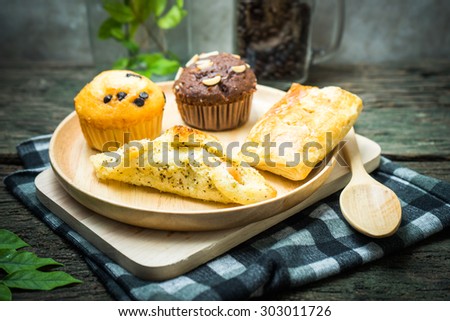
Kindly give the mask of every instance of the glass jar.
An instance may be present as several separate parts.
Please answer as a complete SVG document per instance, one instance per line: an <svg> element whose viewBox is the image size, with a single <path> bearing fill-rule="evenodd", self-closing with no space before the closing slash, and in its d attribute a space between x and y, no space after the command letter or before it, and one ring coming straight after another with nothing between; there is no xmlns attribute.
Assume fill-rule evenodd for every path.
<svg viewBox="0 0 450 321"><path fill-rule="evenodd" d="M304 82L308 75L309 68L313 60L316 62L325 60L335 52L339 46L343 28L344 0L337 1L334 13L334 25L331 31L332 35L329 47L325 49L313 49L311 43L313 16L315 4L315 0L235 0L235 7L236 18L235 23L234 41L235 51L251 65L260 83L284 89L288 88L292 82Z"/></svg>

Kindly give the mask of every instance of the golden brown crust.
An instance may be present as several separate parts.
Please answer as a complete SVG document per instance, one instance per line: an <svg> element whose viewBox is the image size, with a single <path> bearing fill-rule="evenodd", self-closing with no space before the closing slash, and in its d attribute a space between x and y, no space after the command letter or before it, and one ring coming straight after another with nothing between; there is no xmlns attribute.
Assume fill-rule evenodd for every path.
<svg viewBox="0 0 450 321"><path fill-rule="evenodd" d="M218 139L214 136L210 134L208 134L202 131L185 126L181 125L175 125L166 131L165 134L175 137L176 136L178 137L180 141L184 141L188 142L190 137L194 138L196 142L198 142L202 144L207 141L217 141L218 143Z"/></svg>
<svg viewBox="0 0 450 321"><path fill-rule="evenodd" d="M134 141L116 151L116 155L120 155L120 161L112 166L107 166L112 160L108 153L97 154L90 158L99 179L112 179L132 184L152 187L162 191L199 199L227 203L249 204L269 199L276 196L276 190L267 184L263 176L254 168L242 166L242 161L236 158L231 161L210 151L210 147L205 145L209 142L215 142L217 146L222 144L213 136L203 132L183 126L176 126L169 129L162 135L152 141L148 140ZM186 145L176 145L171 142L196 142L198 144L185 149ZM208 163L204 159L206 154Z"/></svg>
<svg viewBox="0 0 450 321"><path fill-rule="evenodd" d="M80 119L99 129L119 129L127 128L159 116L162 114L165 102L163 92L157 85L147 78L127 70L110 70L102 72L98 75L80 91L74 100L75 109Z"/></svg>
<svg viewBox="0 0 450 321"><path fill-rule="evenodd" d="M260 169L266 170L293 180L304 180L312 169L318 163L343 139L355 122L362 109L362 102L359 97L338 87L327 87L320 89L318 87L304 86L294 83L284 97L273 106L255 125L247 137L247 141L257 143L256 147L249 150L258 155L259 162L256 167ZM274 145L269 149L264 147L265 140ZM286 148L279 148L283 143Z"/></svg>
<svg viewBox="0 0 450 321"><path fill-rule="evenodd" d="M136 140L146 138L152 139L160 135L161 131L163 111L165 100L162 90L155 84L147 78L127 70L109 70L101 73L83 88L74 99L75 109L79 118L83 134L89 146L100 151L105 151L116 148L131 140Z"/></svg>

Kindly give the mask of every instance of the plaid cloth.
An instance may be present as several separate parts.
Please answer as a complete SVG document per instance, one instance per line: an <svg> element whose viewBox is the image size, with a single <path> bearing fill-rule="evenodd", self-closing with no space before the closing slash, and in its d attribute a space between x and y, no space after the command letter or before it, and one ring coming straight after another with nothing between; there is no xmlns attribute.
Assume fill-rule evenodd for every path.
<svg viewBox="0 0 450 321"><path fill-rule="evenodd" d="M383 157L380 168L372 175L379 181L394 190L400 198L403 209L403 217L401 225L397 233L389 238L379 239L372 239L355 232L343 219L339 209L339 193L334 194L313 206L258 235L217 258L184 275L162 282L151 282L137 278L107 257L42 205L36 198L34 183L35 176L49 165L48 153L49 135L34 138L19 145L18 151L26 169L9 175L4 181L10 191L58 234L67 239L82 252L89 265L102 281L115 299L122 300L239 300L256 297L282 289L298 287L341 272L377 259L424 239L450 225L450 183L424 176L406 168L398 166Z"/></svg>

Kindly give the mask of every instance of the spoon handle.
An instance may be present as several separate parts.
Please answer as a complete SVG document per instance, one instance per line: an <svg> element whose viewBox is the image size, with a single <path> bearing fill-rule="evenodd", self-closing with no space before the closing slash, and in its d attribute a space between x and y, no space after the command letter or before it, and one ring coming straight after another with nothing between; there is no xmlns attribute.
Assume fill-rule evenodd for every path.
<svg viewBox="0 0 450 321"><path fill-rule="evenodd" d="M356 139L354 128L352 127L346 137L347 140L345 144L343 149L344 157L351 169L352 175L352 179L359 177L361 176L356 174L361 174L366 172L362 161L361 156L358 145Z"/></svg>

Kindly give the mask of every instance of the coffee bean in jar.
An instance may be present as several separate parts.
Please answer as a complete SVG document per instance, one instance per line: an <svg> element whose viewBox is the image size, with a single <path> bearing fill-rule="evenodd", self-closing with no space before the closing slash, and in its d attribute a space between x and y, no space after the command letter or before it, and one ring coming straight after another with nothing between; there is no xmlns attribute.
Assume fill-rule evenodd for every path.
<svg viewBox="0 0 450 321"><path fill-rule="evenodd" d="M237 17L236 22L236 50L252 67L259 81L263 83L276 84L288 83L295 81L300 82L306 79L308 69L311 57L310 46L310 37L312 6L308 1L288 0L236 0Z"/></svg>

